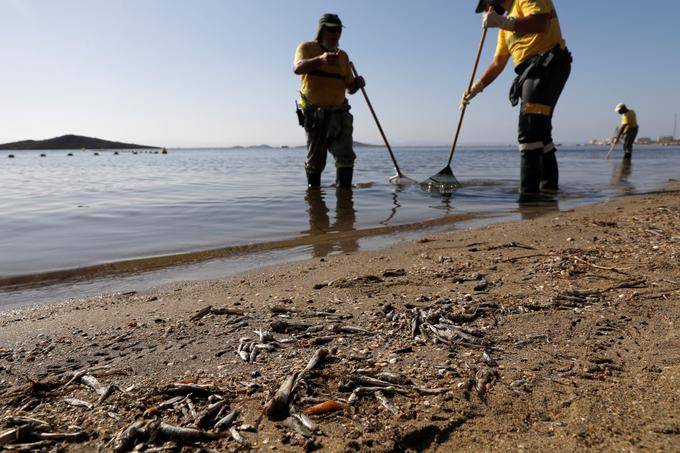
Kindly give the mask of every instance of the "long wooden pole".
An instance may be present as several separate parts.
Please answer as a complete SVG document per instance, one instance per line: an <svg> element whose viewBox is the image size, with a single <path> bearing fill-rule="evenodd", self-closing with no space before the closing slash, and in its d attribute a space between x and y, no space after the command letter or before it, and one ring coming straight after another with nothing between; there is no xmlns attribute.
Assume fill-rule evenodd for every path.
<svg viewBox="0 0 680 453"><path fill-rule="evenodd" d="M484 26L482 35L476 57L474 65L466 93L470 91L472 87L478 66L483 47L486 37L488 29ZM457 126L456 131L447 163L447 167L450 166L456 147L466 109L467 105L465 102L462 106L460 115Z"/></svg>
<svg viewBox="0 0 680 453"><path fill-rule="evenodd" d="M364 88L361 86L361 91L365 99L371 113L375 121L381 135L386 146L392 161L397 174L401 179L403 176L397 162L390 145L383 130L376 114L370 101ZM353 74L355 78L359 76L353 62L350 62L350 66Z"/></svg>

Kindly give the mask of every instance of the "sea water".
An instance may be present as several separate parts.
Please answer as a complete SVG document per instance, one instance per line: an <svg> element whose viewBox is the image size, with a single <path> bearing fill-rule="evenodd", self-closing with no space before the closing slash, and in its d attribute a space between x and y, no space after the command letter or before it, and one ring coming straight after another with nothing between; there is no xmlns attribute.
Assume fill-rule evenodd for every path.
<svg viewBox="0 0 680 453"><path fill-rule="evenodd" d="M353 191L335 190L332 157L323 176L321 190L307 191L303 166L304 148L172 149L166 154L131 150L109 151L0 151L0 308L127 289L147 289L159 283L187 279L217 278L255 267L301 258L370 249L430 232L479 225L496 221L524 218L605 200L624 194L644 193L660 189L670 180L680 178L680 147L637 147L630 165L623 164L620 153L607 160L605 147L559 147L560 193L550 202L526 206L517 203L519 156L515 146L499 147L463 147L457 150L452 163L453 174L464 186L450 194L429 193L418 186L393 186L388 180L395 173L385 147L358 148ZM396 158L404 175L421 182L440 171L448 158L448 147L395 148Z"/></svg>

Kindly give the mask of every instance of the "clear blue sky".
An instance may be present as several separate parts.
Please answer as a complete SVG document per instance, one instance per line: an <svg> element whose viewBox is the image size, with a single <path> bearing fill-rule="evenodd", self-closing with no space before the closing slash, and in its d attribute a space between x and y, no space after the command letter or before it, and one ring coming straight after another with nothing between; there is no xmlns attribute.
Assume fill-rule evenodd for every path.
<svg viewBox="0 0 680 453"><path fill-rule="evenodd" d="M458 118L458 103L468 81L481 31L480 16L473 14L475 1L428 0L420 2L393 0L0 0L0 54L4 65L0 75L0 142L31 138L40 139L71 133L163 146L219 146L260 144L303 144L304 132L296 123L293 103L300 83L292 71L293 52L300 41L312 39L320 13L337 12L347 26L340 42L367 81L367 90L392 144L449 144ZM677 10L634 1L555 0L565 38L574 56L573 72L555 114L555 141L572 144L611 135L619 120L612 107L621 100L637 111L641 127L640 136L672 135L675 112L680 114L680 36L677 31ZM460 140L462 144L515 143L517 112L507 101L507 90L514 74L510 65L494 84L473 101L467 113ZM379 144L381 138L359 93L350 99L355 117L355 139ZM491 30L480 65L480 72L489 63L495 46L496 30Z"/></svg>

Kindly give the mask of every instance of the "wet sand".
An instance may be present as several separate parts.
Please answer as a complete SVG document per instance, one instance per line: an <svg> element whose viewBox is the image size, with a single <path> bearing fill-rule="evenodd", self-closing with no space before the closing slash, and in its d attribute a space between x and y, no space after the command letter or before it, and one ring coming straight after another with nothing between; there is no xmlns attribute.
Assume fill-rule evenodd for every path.
<svg viewBox="0 0 680 453"><path fill-rule="evenodd" d="M159 428L158 421L175 426L200 428L210 433L218 415L200 418L211 404L227 399L221 418L235 408L241 412L234 430L256 451L523 451L624 450L677 451L680 444L680 236L680 183L672 182L664 192L617 199L611 202L488 227L437 234L379 251L354 253L275 266L219 281L170 285L154 292L104 296L0 314L0 445L40 442L47 448L62 443L67 451L122 450L141 443L178 450L190 438ZM298 428L283 414L280 421L263 415L263 409L287 376L301 372L314 353L324 347L330 354L300 378L290 401L292 413L306 409L321 401L333 400L348 406L339 411L312 417L320 430L312 434ZM220 452L244 448L227 429L220 440L196 435L190 443ZM49 429L14 418L26 415L49 423ZM40 434L46 432L69 434L65 440ZM165 409L160 403L188 393ZM380 393L360 387L378 387L392 383ZM3 437L16 423L26 427ZM92 408L80 406L73 398L95 404ZM272 332L272 339L254 332L260 329ZM138 420L135 430L123 431Z"/></svg>

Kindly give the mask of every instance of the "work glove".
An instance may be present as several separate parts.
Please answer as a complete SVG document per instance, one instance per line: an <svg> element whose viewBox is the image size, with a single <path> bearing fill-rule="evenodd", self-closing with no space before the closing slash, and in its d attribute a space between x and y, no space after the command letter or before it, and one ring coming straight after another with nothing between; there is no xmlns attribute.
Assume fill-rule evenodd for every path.
<svg viewBox="0 0 680 453"><path fill-rule="evenodd" d="M480 80L473 84L469 91L465 92L461 100L460 108L462 109L463 107L468 105L473 98L478 94L482 92L485 87L482 81Z"/></svg>
<svg viewBox="0 0 680 453"><path fill-rule="evenodd" d="M510 31L513 31L515 28L515 19L500 15L493 10L491 10L484 13L483 18L483 28L498 28Z"/></svg>

